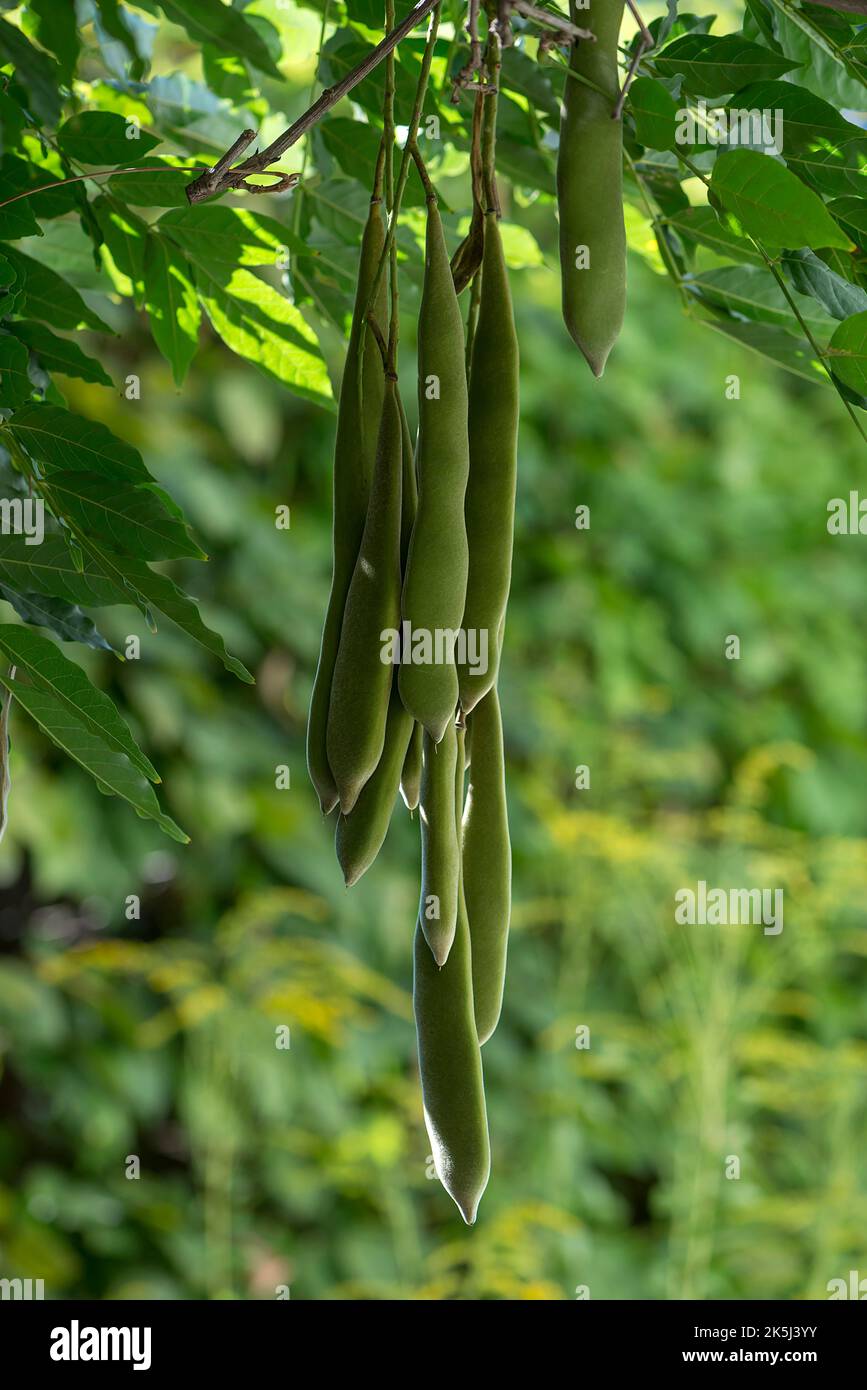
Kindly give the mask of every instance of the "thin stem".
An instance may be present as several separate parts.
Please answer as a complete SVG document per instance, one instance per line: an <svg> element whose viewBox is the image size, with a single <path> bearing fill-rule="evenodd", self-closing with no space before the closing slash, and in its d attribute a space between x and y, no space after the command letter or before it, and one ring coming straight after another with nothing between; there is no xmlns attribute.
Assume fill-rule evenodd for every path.
<svg viewBox="0 0 867 1390"><path fill-rule="evenodd" d="M597 42L596 36L592 31L579 27L558 13L545 10L524 0L513 0L512 7L516 12L540 25L548 27L569 37L591 42Z"/></svg>
<svg viewBox="0 0 867 1390"><path fill-rule="evenodd" d="M633 0L626 0L626 4L639 27L639 33L638 42L630 61L625 79L620 91L612 116L618 121L621 117L626 97L640 62L646 52L654 47L654 40Z"/></svg>
<svg viewBox="0 0 867 1390"><path fill-rule="evenodd" d="M386 205L390 218L393 214L395 201L394 168L395 120L394 114L395 94L395 56L393 51L387 55L384 106L384 128L383 139L387 152L385 169ZM396 241L391 243L389 274L390 302L387 371L396 376L396 366L398 331L398 290ZM386 28L390 29L394 22L394 0L386 0Z"/></svg>
<svg viewBox="0 0 867 1390"><path fill-rule="evenodd" d="M428 173L425 162L416 142L413 142L411 149L411 154L416 166L425 191L426 199L429 202L437 202L437 198L436 191Z"/></svg>
<svg viewBox="0 0 867 1390"><path fill-rule="evenodd" d="M152 174L181 173L189 173L207 167L200 165L188 166L173 166L169 168L165 166L138 166L126 168L116 168L91 171L85 174L70 176L63 179L55 180L51 183L31 188L0 201L0 209L18 201L31 197L41 192L55 190L62 186L105 176L117 176L146 173Z"/></svg>
<svg viewBox="0 0 867 1390"><path fill-rule="evenodd" d="M429 28L413 105L394 195L394 204L391 211L386 239L365 311L365 322L368 322L379 291L386 265L391 255L391 250L395 242L397 224L409 170L410 160L413 155L413 147L417 146L417 129L425 96L438 29L440 14L440 8L438 2L431 12Z"/></svg>
<svg viewBox="0 0 867 1390"><path fill-rule="evenodd" d="M482 164L485 199L485 212L493 212L500 217L500 210L495 173L496 123L497 112L499 75L501 63L501 51L498 33L492 28L489 33L486 57L487 81L487 90L483 98L485 102L482 121Z"/></svg>

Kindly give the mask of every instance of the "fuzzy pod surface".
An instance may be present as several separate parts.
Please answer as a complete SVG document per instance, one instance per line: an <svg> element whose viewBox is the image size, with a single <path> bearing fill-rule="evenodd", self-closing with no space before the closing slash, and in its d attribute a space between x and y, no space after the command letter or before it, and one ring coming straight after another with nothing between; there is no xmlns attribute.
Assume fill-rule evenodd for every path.
<svg viewBox="0 0 867 1390"><path fill-rule="evenodd" d="M468 405L470 466L465 502L469 563L463 629L487 642L487 670L477 675L470 664L459 665L459 691L462 710L468 714L497 682L503 625L511 579L517 464L519 409L519 352L508 277L498 220L494 211L485 215L485 235L479 312L472 345Z"/></svg>
<svg viewBox="0 0 867 1390"><path fill-rule="evenodd" d="M401 776L401 795L408 810L413 811L418 807L420 798L422 769L423 730L421 725L414 723Z"/></svg>
<svg viewBox="0 0 867 1390"><path fill-rule="evenodd" d="M434 199L428 200L424 283L418 325L419 427L417 446L418 505L409 548L401 601L402 618L432 643L437 632L458 634L466 596L468 550L464 515L464 500L469 469L468 404L463 323L454 287L440 216ZM455 660L410 663L404 660L399 675L400 694L407 709L437 743L453 717L459 693Z"/></svg>
<svg viewBox="0 0 867 1390"><path fill-rule="evenodd" d="M425 1121L438 1177L459 1208L466 1223L472 1225L490 1174L490 1149L481 1055L474 1018L469 929L461 892L455 938L445 966L438 968L418 923L414 943L413 998ZM463 798L463 764L462 733L458 735L455 818Z"/></svg>
<svg viewBox="0 0 867 1390"><path fill-rule="evenodd" d="M332 581L309 711L306 746L308 771L315 786L323 813L328 814L338 801L338 790L327 755L327 726L332 683L345 605L365 525L369 488L373 472L384 396L384 377L380 355L372 334L362 332L362 316L373 285L379 260L385 243L385 230L379 198L372 201L362 239L354 312L339 398L333 474ZM377 314L385 314L385 284L375 305Z"/></svg>
<svg viewBox="0 0 867 1390"><path fill-rule="evenodd" d="M472 735L473 756L462 828L463 885L471 942L474 1011L479 1044L486 1042L494 1032L502 1009L511 905L511 849L508 820L502 721L497 690L495 686L474 709L468 720Z"/></svg>
<svg viewBox="0 0 867 1390"><path fill-rule="evenodd" d="M438 966L445 965L454 940L457 922L460 866L460 847L459 828L455 812L455 793L457 770L457 735L454 722L450 722L438 746L426 732L423 741L422 775L419 807L421 839L421 887L418 919L426 941Z"/></svg>
<svg viewBox="0 0 867 1390"><path fill-rule="evenodd" d="M403 437L396 382L390 377L386 382L376 459L364 532L346 599L337 656L334 667L327 725L327 757L337 788L342 813L350 814L364 785L376 769L383 751L394 665L383 661L382 633L399 625L401 575L400 556Z"/></svg>
<svg viewBox="0 0 867 1390"><path fill-rule="evenodd" d="M394 677L389 704L383 750L375 771L365 784L352 811L347 815L339 814L335 831L335 849L346 887L352 887L373 863L386 837L406 760L413 722L401 703Z"/></svg>
<svg viewBox="0 0 867 1390"><path fill-rule="evenodd" d="M596 42L578 40L573 46L569 67L571 72L594 83L600 92L566 76L557 168L557 186L563 314L566 326L596 377L600 377L623 322L626 298L626 246L622 192L622 120L611 118L619 88L617 45L625 0L592 0L587 9L580 9L570 0L572 22L595 33ZM575 264L586 254L590 263L582 268Z"/></svg>

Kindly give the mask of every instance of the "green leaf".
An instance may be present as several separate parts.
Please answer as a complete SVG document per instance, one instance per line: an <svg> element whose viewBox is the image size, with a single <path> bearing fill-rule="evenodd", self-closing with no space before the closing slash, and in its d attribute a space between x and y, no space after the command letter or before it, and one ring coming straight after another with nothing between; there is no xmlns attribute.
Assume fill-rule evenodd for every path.
<svg viewBox="0 0 867 1390"><path fill-rule="evenodd" d="M240 661L228 654L221 637L204 624L195 601L166 576L150 569L146 563L127 556L119 557L93 543L84 542L83 568L76 565L63 538L47 534L40 547L27 545L22 537L0 534L0 581L20 592L30 591L59 598L68 603L93 608L126 604L160 612L224 665L233 674L246 683L254 683L254 678Z"/></svg>
<svg viewBox="0 0 867 1390"><path fill-rule="evenodd" d="M544 66L533 60L523 49L513 46L503 50L500 80L502 88L520 94L535 109L543 112L549 119L549 123L555 128L559 127L560 104L551 81Z"/></svg>
<svg viewBox="0 0 867 1390"><path fill-rule="evenodd" d="M80 207L83 196L78 186L66 184L52 171L34 160L6 154L0 163L0 184L6 197L29 191L29 196L2 209L2 216L15 214L16 209L28 209L34 218L45 219L60 217ZM28 232L21 235L39 234L38 225L35 233Z"/></svg>
<svg viewBox="0 0 867 1390"><path fill-rule="evenodd" d="M777 78L801 65L737 34L721 36L691 33L675 40L654 57L654 69L669 79L682 75L684 89L697 96L717 97L736 91L754 82Z"/></svg>
<svg viewBox="0 0 867 1390"><path fill-rule="evenodd" d="M812 157L810 164L804 167L805 176L823 193L832 197L849 196L854 189L860 193L864 186L867 173L867 138L858 138L836 147L829 146Z"/></svg>
<svg viewBox="0 0 867 1390"><path fill-rule="evenodd" d="M90 328L109 333L113 331L88 306L74 287L49 268L14 248L6 245L3 254L16 272L17 279L15 290L18 297L16 310L24 316L43 320L54 327L63 329Z"/></svg>
<svg viewBox="0 0 867 1390"><path fill-rule="evenodd" d="M251 362L267 375L289 386L299 394L322 404L332 402L332 388L316 336L296 307L269 285L244 268L214 267L197 262L194 268L197 288L213 328L231 350Z"/></svg>
<svg viewBox="0 0 867 1390"><path fill-rule="evenodd" d="M661 82L649 77L638 77L629 89L629 105L635 120L637 139L643 146L663 151L674 147L676 138L677 105L668 90Z"/></svg>
<svg viewBox="0 0 867 1390"><path fill-rule="evenodd" d="M771 114L778 119L782 129L782 154L787 164L809 175L814 167L824 167L829 151L836 151L863 134L859 127L846 120L833 106L802 87L788 82L771 81L753 84L735 95L727 106L733 110L756 110Z"/></svg>
<svg viewBox="0 0 867 1390"><path fill-rule="evenodd" d="M685 208L666 218L666 224L684 237L706 247L720 256L741 262L758 265L764 265L761 255L751 243L739 235L726 223L721 221L712 208L698 206Z"/></svg>
<svg viewBox="0 0 867 1390"><path fill-rule="evenodd" d="M0 20L0 60L12 65L15 77L27 93L29 104L37 117L47 125L54 127L59 119L60 109L60 95L59 91L60 75L57 65L48 55L34 46L18 28L4 20Z"/></svg>
<svg viewBox="0 0 867 1390"><path fill-rule="evenodd" d="M867 245L867 200L850 194L836 199L827 204L828 210L838 223L857 245L863 248Z"/></svg>
<svg viewBox="0 0 867 1390"><path fill-rule="evenodd" d="M127 9L119 4L119 0L95 0L99 18L97 28L101 27L105 35L119 44L125 49L130 59L130 73L134 80L139 80L143 75L145 67L136 44L135 35L136 17Z"/></svg>
<svg viewBox="0 0 867 1390"><path fill-rule="evenodd" d="M213 265L240 266L256 266L281 265L287 251L296 255L306 253L305 243L287 227L268 216L245 208L233 208L218 204L203 204L164 213L157 224L159 231L164 232L192 259Z"/></svg>
<svg viewBox="0 0 867 1390"><path fill-rule="evenodd" d="M248 106L257 99L257 91L247 66L242 60L232 55L217 52L208 45L202 45L202 63L204 79L208 89L217 96L232 102L236 106Z"/></svg>
<svg viewBox="0 0 867 1390"><path fill-rule="evenodd" d="M780 328L772 325L745 322L722 318L709 318L703 321L709 327L736 341L742 346L811 383L829 385L829 380L812 348L806 340L797 338Z"/></svg>
<svg viewBox="0 0 867 1390"><path fill-rule="evenodd" d="M0 90L0 151L17 145L27 122L24 112L17 102L10 97L7 92Z"/></svg>
<svg viewBox="0 0 867 1390"><path fill-rule="evenodd" d="M360 182L369 190L373 185L375 168L382 133L374 126L344 117L332 117L322 121L318 128L318 133L328 152L334 159L343 173ZM417 170L413 163L407 180L403 201L404 208L425 207L425 193Z"/></svg>
<svg viewBox="0 0 867 1390"><path fill-rule="evenodd" d="M79 643L98 650L113 651L112 646L101 634L90 619L76 606L40 593L20 593L0 582L0 598L9 603L22 620L29 624L51 630L61 641Z"/></svg>
<svg viewBox="0 0 867 1390"><path fill-rule="evenodd" d="M8 202L6 206L0 207L0 240L15 240L26 237L41 235L41 230L36 218L31 198L18 198L17 201ZM10 176L15 166L20 165L27 169L26 163L6 154L0 162L0 186L3 190L3 198L14 198L17 192L24 192L23 188L18 187Z"/></svg>
<svg viewBox="0 0 867 1390"><path fill-rule="evenodd" d="M57 142L61 152L69 158L91 166L133 165L161 142L159 138L141 130L137 124L116 113L101 111L86 111L74 115L61 126L57 133Z"/></svg>
<svg viewBox="0 0 867 1390"><path fill-rule="evenodd" d="M69 0L28 0L28 12L37 18L36 36L40 44L54 54L57 60L61 79L67 86L71 85L80 49L80 42L75 7L69 4Z"/></svg>
<svg viewBox="0 0 867 1390"><path fill-rule="evenodd" d="M89 536L100 537L116 551L147 560L157 560L187 557L201 559L207 558L193 540L184 522L169 514L158 495L150 489L108 479L100 474L77 471L53 473L39 487L47 496L55 512L72 521Z"/></svg>
<svg viewBox="0 0 867 1390"><path fill-rule="evenodd" d="M752 320L790 328L800 335L801 330L783 291L770 271L759 267L743 265L726 267L705 272L686 281L686 287L705 301ZM802 316L815 334L831 333L833 326L828 316L810 299L796 293L793 297Z"/></svg>
<svg viewBox="0 0 867 1390"><path fill-rule="evenodd" d="M223 4L221 0L160 0L160 5L167 18L184 28L188 35L197 45L206 43L218 50L247 60L261 71L279 79L281 75L272 58L264 40L239 11Z"/></svg>
<svg viewBox="0 0 867 1390"><path fill-rule="evenodd" d="M75 341L54 335L45 325L32 321L14 320L7 325L9 331L36 355L40 364L46 371L53 372L97 384L112 386L112 380L98 362L84 353Z"/></svg>
<svg viewBox="0 0 867 1390"><path fill-rule="evenodd" d="M188 843L189 839L170 817L162 812L152 787L123 754L116 752L71 713L68 707L41 689L15 680L0 672L0 681L13 695L16 701L35 721L55 744L83 767L96 781L101 790L126 800L143 818L152 819L172 838L182 843Z"/></svg>
<svg viewBox="0 0 867 1390"><path fill-rule="evenodd" d="M849 37L845 23L835 34L830 26L838 17L827 11L821 12L804 5L798 8L789 3L781 4L779 0L768 0L775 11L775 28L781 44L787 53L800 60L804 68L800 80L822 96L843 107L863 109L865 79L867 71L856 47L850 49L841 39L843 32Z"/></svg>
<svg viewBox="0 0 867 1390"><path fill-rule="evenodd" d="M109 180L107 186L110 192L122 201L138 206L155 207L187 207L186 187L198 176L199 171L188 168L180 169L168 161L154 156L148 160L148 169L156 171L116 175Z"/></svg>
<svg viewBox="0 0 867 1390"><path fill-rule="evenodd" d="M841 323L831 339L828 352L829 364L844 383L857 392L863 395L867 394L867 310L848 318Z"/></svg>
<svg viewBox="0 0 867 1390"><path fill-rule="evenodd" d="M794 288L803 295L810 295L824 307L828 314L835 319L842 320L867 310L867 292L836 273L808 248L784 254L782 261L783 266L788 272Z"/></svg>
<svg viewBox="0 0 867 1390"><path fill-rule="evenodd" d="M314 206L316 221L357 251L369 209L369 192L353 179L339 178L325 179L305 190L305 198Z"/></svg>
<svg viewBox="0 0 867 1390"><path fill-rule="evenodd" d="M99 474L106 478L136 483L153 481L139 453L134 447L116 437L107 427L55 405L35 403L18 410L8 423L8 428L28 453L48 470L77 470Z"/></svg>
<svg viewBox="0 0 867 1390"><path fill-rule="evenodd" d="M849 250L849 240L832 219L821 199L801 182L789 169L771 157L755 151L739 149L719 156L714 165L711 178L711 192L748 234L772 247L838 247Z"/></svg>
<svg viewBox="0 0 867 1390"><path fill-rule="evenodd" d="M201 312L190 266L180 251L166 238L154 232L148 236L145 258L145 297L148 314L155 343L172 368L175 383L180 386L197 350Z"/></svg>
<svg viewBox="0 0 867 1390"><path fill-rule="evenodd" d="M30 399L34 389L28 373L29 354L25 346L15 338L3 334L0 338L0 406L5 408L17 406Z"/></svg>
<svg viewBox="0 0 867 1390"><path fill-rule="evenodd" d="M542 192L554 198L556 190L554 177L549 159L542 154L538 148L526 145L504 134L498 137L497 148L497 165L509 179L519 187L534 192Z"/></svg>
<svg viewBox="0 0 867 1390"><path fill-rule="evenodd" d="M148 228L147 224L115 197L101 194L90 205L114 265L129 282L129 291L135 298L137 305L142 302L144 291L144 271L145 251Z"/></svg>
<svg viewBox="0 0 867 1390"><path fill-rule="evenodd" d="M174 132L177 127L184 129L208 122L208 146L221 143L221 135L229 139L226 124L228 119L227 104L206 86L183 73L174 73L169 76L157 76L152 79L147 89L147 101L156 126L166 132ZM196 141L196 133L191 131L192 138ZM234 136L234 119L231 128Z"/></svg>
<svg viewBox="0 0 867 1390"><path fill-rule="evenodd" d="M125 584L138 606L143 599L148 608L162 613L206 650L217 657L230 672L246 683L254 684L254 678L241 662L227 653L222 638L204 624L195 601L181 590L169 577L151 569L146 563L127 556L119 557L101 548L90 540L84 540L81 545L93 568L106 579L123 590ZM2 564L2 547L0 547L0 564Z"/></svg>
<svg viewBox="0 0 867 1390"><path fill-rule="evenodd" d="M122 586L107 578L102 572L91 567L78 568L61 536L47 534L39 546L28 545L22 536L0 534L0 581L19 594L34 593L59 599L73 606L100 607L133 602Z"/></svg>
<svg viewBox="0 0 867 1390"><path fill-rule="evenodd" d="M47 693L89 729L91 734L127 757L149 781L159 782L160 778L150 761L139 747L111 699L94 685L80 666L68 659L51 640L23 626L0 623L0 648L17 669L26 673L30 682Z"/></svg>
<svg viewBox="0 0 867 1390"><path fill-rule="evenodd" d="M350 28L337 28L324 45L321 52L318 75L323 85L332 86L363 62L373 50L374 44L364 41L356 31ZM413 39L409 37L400 46L399 60L395 69L395 94L396 110L409 112L413 104L420 65L420 56L412 52ZM381 123L385 90L386 64L379 64L353 89L352 99L373 117L377 124ZM381 6L379 17L371 28L380 29L383 22L383 11ZM424 109L433 109L429 94Z"/></svg>

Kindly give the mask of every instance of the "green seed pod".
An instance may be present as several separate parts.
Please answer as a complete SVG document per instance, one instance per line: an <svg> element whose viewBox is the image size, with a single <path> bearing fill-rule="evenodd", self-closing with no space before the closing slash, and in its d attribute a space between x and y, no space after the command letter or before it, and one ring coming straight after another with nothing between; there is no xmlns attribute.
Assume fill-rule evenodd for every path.
<svg viewBox="0 0 867 1390"><path fill-rule="evenodd" d="M417 510L417 486L414 449L403 405L401 400L401 414L403 438L403 484L402 501L401 556L402 571L405 576L409 544ZM413 728L401 777L400 792L408 810L414 811L419 804L422 768L422 727L416 723Z"/></svg>
<svg viewBox="0 0 867 1390"><path fill-rule="evenodd" d="M376 770L363 787L353 810L348 816L339 815L335 833L335 848L346 886L351 887L373 863L386 837L401 778L413 725L411 717L405 710L399 697L395 675L390 698L383 751Z"/></svg>
<svg viewBox="0 0 867 1390"><path fill-rule="evenodd" d="M455 805L457 738L454 722L450 721L441 742L436 746L428 733L424 734L420 811L422 862L419 920L427 943L438 965L445 965L455 936L460 868L459 828L456 822Z"/></svg>
<svg viewBox="0 0 867 1390"><path fill-rule="evenodd" d="M307 764L324 814L331 812L339 797L327 755L327 724L332 682L346 598L360 547L366 517L368 493L373 470L384 395L384 378L379 350L371 333L365 334L361 372L358 364L362 351L362 318L386 237L379 198L372 202L362 239L354 313L340 393L334 460L333 497L333 559L332 582L309 713L307 733ZM385 321L385 283L375 307L380 322Z"/></svg>
<svg viewBox="0 0 867 1390"><path fill-rule="evenodd" d="M477 675L470 663L459 666L459 687L461 708L468 714L496 683L499 665L501 634L510 587L514 522L519 411L519 354L508 277L497 218L493 211L485 215L485 237L479 312L473 340L469 389L469 424L470 468L465 501L466 528L469 548L469 567L463 627L468 636L485 634L488 648L487 671Z"/></svg>
<svg viewBox="0 0 867 1390"><path fill-rule="evenodd" d="M557 170L563 315L568 330L597 378L602 375L608 355L622 327L626 294L626 246L622 199L622 120L611 118L619 89L617 46L624 0L593 0L588 9L576 9L574 2L569 5L573 22L594 32L597 42L578 40L573 47L569 69L595 84L605 96L572 78L566 78Z"/></svg>
<svg viewBox="0 0 867 1390"><path fill-rule="evenodd" d="M506 792L502 724L497 690L495 686L475 708L467 723L472 732L473 760L463 821L462 843L463 884L471 941L473 990L476 1026L480 1045L488 1040L496 1028L502 1006L511 902L511 857Z"/></svg>
<svg viewBox="0 0 867 1390"><path fill-rule="evenodd" d="M327 753L344 815L351 813L360 792L377 767L383 750L393 671L393 665L382 660L384 630L398 628L400 616L400 547L402 472L402 428L395 380L387 380L367 519L358 556L347 595L337 657L335 662L327 728Z"/></svg>
<svg viewBox="0 0 867 1390"><path fill-rule="evenodd" d="M401 777L401 795L408 810L413 811L418 807L420 798L422 770L423 727L415 722L412 732Z"/></svg>
<svg viewBox="0 0 867 1390"><path fill-rule="evenodd" d="M417 511L418 498L414 449L402 400L398 391L398 399L401 422L402 446L402 492L401 515L401 571L405 574L411 537Z"/></svg>
<svg viewBox="0 0 867 1390"><path fill-rule="evenodd" d="M410 545L401 603L403 621L411 623L412 633L433 644L439 632L451 658L463 613L466 590L468 555L464 515L464 498L469 467L466 382L463 327L439 216L435 201L428 200L425 271L418 330L419 391L419 430L417 451L418 509ZM403 659L398 684L406 708L438 743L454 715L458 694L457 672L453 659L409 664Z"/></svg>
<svg viewBox="0 0 867 1390"><path fill-rule="evenodd" d="M415 933L413 996L425 1120L437 1175L458 1206L467 1224L472 1224L490 1173L490 1151L481 1057L473 1010L469 928L461 891L455 939L446 964L438 969L419 923ZM463 782L462 730L459 734L455 793L458 806L462 800Z"/></svg>

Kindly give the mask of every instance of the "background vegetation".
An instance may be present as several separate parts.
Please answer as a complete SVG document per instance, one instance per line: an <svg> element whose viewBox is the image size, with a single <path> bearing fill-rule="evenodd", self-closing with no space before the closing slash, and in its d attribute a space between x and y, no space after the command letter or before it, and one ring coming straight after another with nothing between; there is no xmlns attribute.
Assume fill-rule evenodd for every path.
<svg viewBox="0 0 867 1390"><path fill-rule="evenodd" d="M192 839L184 848L104 796L34 728L13 716L10 823L0 850L0 1275L44 1278L49 1296L273 1298L282 1284L298 1299L571 1299L582 1285L596 1298L818 1298L852 1267L866 1274L867 860L863 807L867 762L862 538L827 535L826 502L859 486L865 448L833 392L781 372L686 316L666 281L634 256L626 330L601 383L593 382L559 322L554 215L531 206L517 214L543 249L513 280L523 363L516 563L501 687L510 773L516 904L504 1020L484 1053L495 1168L477 1227L468 1230L431 1175L415 1071L410 986L418 832L400 807L379 863L347 894L304 767L303 730L329 576L331 415L234 358L209 330L181 391L132 303L114 298L85 250L63 273L111 317L120 336L86 340L114 382L139 374L142 399L126 401L116 388L62 378L67 402L134 443L188 516L211 561L172 566L258 683L246 687L168 627L153 635L135 608L105 610L99 625L114 644L141 635L141 661L88 652L88 671L125 709L162 774L161 801ZM674 892L694 883L785 888L785 931L674 926ZM199 75L200 54L180 29L162 26L154 70ZM320 21L310 11L279 8L296 56L313 51ZM402 375L413 381L412 296L407 294ZM302 109L313 63L291 66ZM340 373L337 331L323 340L332 373ZM274 507L291 506L291 530L274 529ZM590 531L574 529L575 506L590 504ZM741 660L724 659L727 634L741 636ZM590 790L574 789L576 765L590 765ZM278 765L291 768L291 789L275 789ZM740 1180L725 1179L727 1156L740 1157ZM726 377L740 376L740 400L726 399ZM140 1179L125 1177L127 1155L141 1157ZM279 1025L291 1029L291 1049L274 1047ZM581 1024L591 1028L590 1050L574 1046ZM132 894L141 896L140 921L125 915Z"/></svg>

